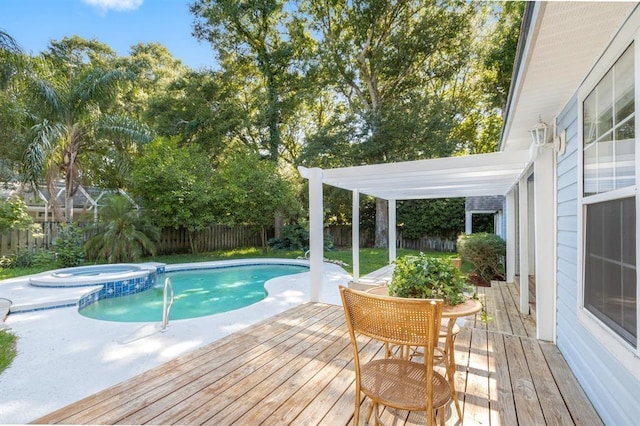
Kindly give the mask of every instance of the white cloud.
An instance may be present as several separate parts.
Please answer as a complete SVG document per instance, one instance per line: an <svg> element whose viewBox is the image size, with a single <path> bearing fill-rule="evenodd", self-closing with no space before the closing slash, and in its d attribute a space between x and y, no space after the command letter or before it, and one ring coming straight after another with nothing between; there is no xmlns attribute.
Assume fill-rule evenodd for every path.
<svg viewBox="0 0 640 426"><path fill-rule="evenodd" d="M83 2L92 6L98 7L104 11L110 10L121 11L134 10L139 8L142 4L144 0L82 0Z"/></svg>

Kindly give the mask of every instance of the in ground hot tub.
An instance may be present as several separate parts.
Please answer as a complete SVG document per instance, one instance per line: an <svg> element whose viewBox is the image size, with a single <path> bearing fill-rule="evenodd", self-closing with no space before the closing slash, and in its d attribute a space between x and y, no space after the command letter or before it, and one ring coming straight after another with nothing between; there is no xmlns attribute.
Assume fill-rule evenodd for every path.
<svg viewBox="0 0 640 426"><path fill-rule="evenodd" d="M164 272L165 264L151 262L142 264L111 264L76 267L59 269L30 277L30 285L38 287L63 288L101 285L102 289L98 292L91 295L89 303L99 299L124 296L146 290L154 286L156 282L157 275Z"/></svg>

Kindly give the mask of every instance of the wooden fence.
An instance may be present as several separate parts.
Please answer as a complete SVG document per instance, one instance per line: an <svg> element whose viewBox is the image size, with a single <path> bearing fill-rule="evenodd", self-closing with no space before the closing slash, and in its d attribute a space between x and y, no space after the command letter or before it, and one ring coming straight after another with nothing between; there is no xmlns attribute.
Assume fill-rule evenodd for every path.
<svg viewBox="0 0 640 426"><path fill-rule="evenodd" d="M437 237L424 236L418 239L408 239L403 237L401 232L398 232L396 242L398 248L404 248L422 251L456 252L456 241ZM352 247L352 227L349 225L334 225L326 228L325 231L332 237L334 244L338 247ZM360 229L360 247L373 247L375 239L373 231L366 229Z"/></svg>
<svg viewBox="0 0 640 426"><path fill-rule="evenodd" d="M212 225L193 234L194 243L198 252L207 252L211 251L232 249L242 247L258 247L262 245L261 233L263 229L253 226L234 226ZM156 245L159 254L184 253L191 252L191 246L189 232L184 229L163 229L159 242ZM273 229L267 229L267 238L273 237Z"/></svg>
<svg viewBox="0 0 640 426"><path fill-rule="evenodd" d="M258 247L262 246L261 233L261 228L253 226L236 226L212 225L194 234L194 243L198 252L204 252L245 247ZM40 224L42 229L41 237L35 239L31 231L14 231L7 234L0 234L0 255L5 255L27 251L34 252L40 248L51 249L58 234L59 222L46 222ZM160 240L156 245L158 254L187 253L191 252L191 245L189 233L186 229L164 229L161 234ZM456 242L438 237L425 237L418 239L406 239L399 233L397 239L397 247L425 251L456 252ZM324 230L332 237L335 247L351 247L352 241L351 226L331 226ZM360 233L360 247L373 247L375 237L372 231L363 228ZM268 228L267 233L267 238L273 237L273 228Z"/></svg>
<svg viewBox="0 0 640 426"><path fill-rule="evenodd" d="M194 242L199 252L222 250L244 247L258 247L262 245L261 234L262 228L246 226L235 226L213 225L200 231L194 235ZM28 251L33 253L39 249L51 249L58 234L59 222L41 223L42 232L40 237L34 238L32 231L15 231L5 234L0 234L0 256ZM158 254L187 253L191 252L191 246L189 232L184 229L166 229L162 231L160 239L156 246ZM267 229L267 238L271 238L273 234L273 229Z"/></svg>

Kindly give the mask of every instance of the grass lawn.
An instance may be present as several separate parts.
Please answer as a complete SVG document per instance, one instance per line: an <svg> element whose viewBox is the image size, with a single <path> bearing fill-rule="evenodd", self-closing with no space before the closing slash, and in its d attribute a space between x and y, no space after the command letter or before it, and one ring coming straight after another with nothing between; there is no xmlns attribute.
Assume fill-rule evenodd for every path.
<svg viewBox="0 0 640 426"><path fill-rule="evenodd" d="M5 330L0 331L0 372L4 371L11 363L14 358L16 354L16 343L17 337L11 333Z"/></svg>
<svg viewBox="0 0 640 426"><path fill-rule="evenodd" d="M266 254L259 248L238 249L194 254L179 254L149 257L140 260L140 262L155 261L168 264L223 260L259 258L264 257L294 259L305 255L300 251L291 251L269 250ZM383 267L388 264L388 249L362 248L360 252L360 275L363 276ZM36 267L0 269L0 280L42 272L59 268L52 264ZM323 256L328 259L344 262L348 265L343 267L352 274L352 249L342 249L338 250L326 251ZM429 256L446 258L457 257L455 253L428 252ZM397 258L406 255L418 254L416 250L397 249ZM471 266L464 262L462 268L467 273Z"/></svg>
<svg viewBox="0 0 640 426"><path fill-rule="evenodd" d="M304 253L300 251L290 251L270 250L265 254L260 248L247 248L234 250L197 254L187 254L160 256L144 259L147 261L155 261L168 264L207 261L266 257L269 258L281 258L294 259L299 257L303 257ZM388 258L388 249L364 248L360 250L360 274L365 275L383 267L389 263ZM347 265L342 267L351 274L352 272L352 253L351 249L325 251L324 256L326 259L339 261ZM453 253L428 252L427 255L435 257L448 258L456 257L457 255ZM401 257L407 255L417 255L419 252L415 250L403 249L397 249L397 257ZM463 263L463 270L465 270L465 266Z"/></svg>

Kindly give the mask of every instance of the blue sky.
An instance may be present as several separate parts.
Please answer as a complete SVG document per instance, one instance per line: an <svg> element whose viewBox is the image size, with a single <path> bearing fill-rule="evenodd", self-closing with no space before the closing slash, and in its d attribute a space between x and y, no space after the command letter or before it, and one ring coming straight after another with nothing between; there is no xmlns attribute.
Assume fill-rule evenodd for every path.
<svg viewBox="0 0 640 426"><path fill-rule="evenodd" d="M15 39L25 51L35 54L39 53L47 48L50 40L59 40L66 36L78 35L86 39L95 39L108 45L122 56L129 55L130 47L140 42L158 42L167 47L173 56L192 68L211 68L215 66L214 52L208 43L198 41L191 35L192 29L193 15L189 13L188 7L192 0L0 0L0 27Z"/></svg>

